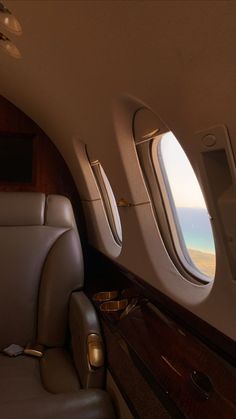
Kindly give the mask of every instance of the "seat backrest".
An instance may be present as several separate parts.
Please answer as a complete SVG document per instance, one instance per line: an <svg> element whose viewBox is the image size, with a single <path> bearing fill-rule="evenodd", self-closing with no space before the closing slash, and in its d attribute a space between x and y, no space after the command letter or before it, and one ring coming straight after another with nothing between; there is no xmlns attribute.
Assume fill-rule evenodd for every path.
<svg viewBox="0 0 236 419"><path fill-rule="evenodd" d="M65 341L67 329L68 304L71 293L75 290L83 288L83 257L79 238L70 201L66 198L58 195L51 195L47 197L40 193L20 193L0 192L0 350L12 343L24 345L28 342L37 340L37 342L48 346L62 346Z"/></svg>

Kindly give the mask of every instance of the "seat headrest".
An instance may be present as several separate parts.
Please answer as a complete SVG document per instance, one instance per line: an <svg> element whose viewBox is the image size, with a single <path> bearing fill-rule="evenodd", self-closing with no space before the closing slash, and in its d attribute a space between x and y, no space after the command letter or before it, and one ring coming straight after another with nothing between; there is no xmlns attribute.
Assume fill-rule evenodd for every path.
<svg viewBox="0 0 236 419"><path fill-rule="evenodd" d="M0 225L3 226L44 225L45 200L45 195L41 193L15 192L0 192Z"/></svg>
<svg viewBox="0 0 236 419"><path fill-rule="evenodd" d="M76 225L72 207L70 201L66 197L58 195L49 195L46 197L44 193L24 192L0 192L0 226L41 226L45 225L66 228L76 228Z"/></svg>
<svg viewBox="0 0 236 419"><path fill-rule="evenodd" d="M72 207L70 200L64 196L58 195L48 195L46 203L45 220L45 225L60 227L77 229L77 228Z"/></svg>

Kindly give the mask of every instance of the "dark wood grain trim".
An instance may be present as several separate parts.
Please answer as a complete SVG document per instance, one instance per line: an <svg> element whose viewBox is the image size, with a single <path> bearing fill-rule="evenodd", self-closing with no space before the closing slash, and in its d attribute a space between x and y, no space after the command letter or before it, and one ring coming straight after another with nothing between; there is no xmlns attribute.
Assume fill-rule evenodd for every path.
<svg viewBox="0 0 236 419"><path fill-rule="evenodd" d="M145 297L164 313L177 322L181 326L198 338L210 348L233 366L236 366L236 344L233 340L186 309L150 285L143 279L132 273L116 262L112 261L106 256L99 252L91 246L89 252L94 267L96 266L97 273L91 272L91 263L88 272L88 286L91 290L95 284L91 285L89 278L99 275L99 288L106 289L112 286L119 289L126 288L133 288L134 292L139 294Z"/></svg>
<svg viewBox="0 0 236 419"><path fill-rule="evenodd" d="M173 403L170 407L170 403L165 394L161 391L160 387L154 389L150 388L147 380L140 368L141 364L137 369L136 364L138 361L124 342L119 333L116 333L109 323L103 320L102 323L107 352L107 359L108 367L115 381L131 412L135 419L152 419L156 418L161 419L169 419L173 417L176 419L182 419L183 417ZM157 393L159 397L155 397Z"/></svg>
<svg viewBox="0 0 236 419"><path fill-rule="evenodd" d="M134 410L146 409L135 402L132 385L126 375L134 368L138 369L146 383L155 394L158 400L174 419L179 416L194 419L209 417L219 417L223 419L234 419L236 415L236 369L228 363L193 333L191 327L185 327L186 323L178 319L170 310L158 303L149 290L129 273L124 274L123 270L105 257L92 250L92 268L93 273L87 286L87 293L92 294L100 290L118 289L121 297L124 288L129 290L129 299L134 295L138 296L138 306L126 316L122 317L119 313L113 314L106 314L98 310L103 322L108 353L108 362L113 374L117 379L119 387L134 405ZM207 399L194 386L192 378L194 371L198 371L210 380L212 388ZM128 357L129 365L124 364L124 356L118 346L127 348ZM143 397L143 390L140 384L140 397ZM153 401L149 401L151 410L152 406Z"/></svg>
<svg viewBox="0 0 236 419"><path fill-rule="evenodd" d="M165 319L161 313L157 313L147 305L140 308L138 308L126 317L121 319L118 324L119 332L126 342L132 352L135 353L142 367L148 372L152 379L148 381L153 389L153 382L163 391L182 413L186 417L193 419L202 418L207 416L212 417L219 417L222 419L234 419L236 416L236 402L235 398L236 386L236 379L235 372L229 370L225 365L217 356L198 341L193 336L181 329L176 323L171 321L167 316ZM212 384L212 389L209 394L209 398L205 398L194 386L191 377L195 370L205 374Z"/></svg>

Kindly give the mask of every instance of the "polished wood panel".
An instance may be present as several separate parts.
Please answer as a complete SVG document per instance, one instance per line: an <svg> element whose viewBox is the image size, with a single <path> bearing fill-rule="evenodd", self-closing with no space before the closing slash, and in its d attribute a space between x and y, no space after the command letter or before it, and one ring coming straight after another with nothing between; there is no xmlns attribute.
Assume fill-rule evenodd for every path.
<svg viewBox="0 0 236 419"><path fill-rule="evenodd" d="M121 334L135 353L145 366L152 376L163 390L177 406L184 415L190 418L202 418L208 415L213 418L218 417L222 419L236 418L236 377L213 352L207 349L192 336L168 318L152 310L151 306L148 305L142 308L138 308L125 318L121 320L119 326ZM212 385L212 389L209 393L209 399L205 398L193 384L191 376L196 371L206 374Z"/></svg>
<svg viewBox="0 0 236 419"><path fill-rule="evenodd" d="M95 249L90 247L88 263L88 279L87 286L90 292L98 290L103 291L112 287L116 289L131 288L133 295L141 295L146 298L160 309L166 314L177 321L180 325L185 327L191 333L200 339L212 349L231 364L236 367L236 342L231 339L171 299L150 285L144 280L102 254ZM98 282L92 279L98 277ZM90 263L91 259L94 263Z"/></svg>
<svg viewBox="0 0 236 419"><path fill-rule="evenodd" d="M123 297L123 288L130 299L135 296L139 298L137 307L126 316L122 317L120 313L112 314L100 313L105 324L112 332L107 334L107 327L104 328L108 351L114 350L114 346L111 342L113 334L119 335L118 344L127 346L130 356L130 367L135 365L143 375L152 390L156 392L157 397L166 405L166 400L160 396L165 394L169 402L169 411L172 417L176 417L177 413L173 413L173 404L177 412L181 412L183 416L194 419L207 417L227 419L236 418L236 371L233 365L234 361L233 356L228 356L228 363L208 346L193 333L194 327L185 327L187 323L179 320L181 316L177 317L171 310L172 306L163 310L163 301L160 305L154 295L132 274L125 271L102 255L92 251L93 265L90 269L90 286L87 284L87 291L89 295L104 290L119 289L119 295ZM114 361L112 352L107 354L114 376L118 374L121 387L127 386L126 379L119 376L122 368L123 357L118 358ZM204 396L201 387L197 388L194 384L194 372L203 376L205 381L209 382L212 387L209 393L208 397ZM235 343L232 347L232 355L235 348ZM223 351L218 348L218 353ZM126 389L126 393L130 391Z"/></svg>
<svg viewBox="0 0 236 419"><path fill-rule="evenodd" d="M39 127L19 109L7 100L4 97L0 96L0 131L3 133L26 133L31 134L36 132L37 130L40 131Z"/></svg>
<svg viewBox="0 0 236 419"><path fill-rule="evenodd" d="M108 367L122 394L134 418L157 419L170 419L171 417L175 417L175 419L182 417L175 407L172 408L172 415L169 413L165 405L164 395L159 395L157 398L154 391L150 387L142 373L136 367L131 354L125 342L121 339L120 334L115 332L113 327L107 324L107 322L103 321L103 328L106 345ZM169 402L166 400L167 405L169 410Z"/></svg>
<svg viewBox="0 0 236 419"><path fill-rule="evenodd" d="M41 191L47 194L52 193L63 193L66 195L74 195L75 191L75 186L65 162L56 148L50 140L36 124L22 112L2 97L0 97L0 134L8 134L6 135L16 134L31 135L33 138L33 180L31 184L7 183L0 182L0 190L6 190L19 191L23 190L36 191Z"/></svg>

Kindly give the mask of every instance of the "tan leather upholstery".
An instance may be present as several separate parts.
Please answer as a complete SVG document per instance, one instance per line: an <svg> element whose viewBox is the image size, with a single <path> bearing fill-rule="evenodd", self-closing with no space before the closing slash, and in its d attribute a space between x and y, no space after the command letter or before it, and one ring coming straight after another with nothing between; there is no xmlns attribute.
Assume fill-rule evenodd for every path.
<svg viewBox="0 0 236 419"><path fill-rule="evenodd" d="M83 262L81 249L77 234L72 230L68 230L63 232L51 248L44 265L41 277L41 283L39 295L38 333L38 342L48 346L62 346L65 341L67 327L68 313L68 303L72 292L77 289L81 289L83 282Z"/></svg>
<svg viewBox="0 0 236 419"><path fill-rule="evenodd" d="M4 417L2 414L1 407L3 403L14 403L18 401L47 395L47 393L43 386L42 386L38 359L32 357L20 356L15 358L11 358L4 355L0 355L0 417Z"/></svg>
<svg viewBox="0 0 236 419"><path fill-rule="evenodd" d="M114 413L108 395L103 391L98 389L94 390L90 389L91 390L81 390L77 393L70 394L51 395L49 394L12 403L12 401L1 404L1 418L4 419L114 419Z"/></svg>
<svg viewBox="0 0 236 419"><path fill-rule="evenodd" d="M50 392L55 394L77 392L81 388L79 380L71 358L69 354L65 349L61 348L52 348L45 351L44 355L40 361L40 366L41 378L45 389Z"/></svg>
<svg viewBox="0 0 236 419"><path fill-rule="evenodd" d="M69 320L72 339L72 345L75 365L76 365L83 388L100 387L104 380L104 368L91 368L88 361L87 350L87 336L94 333L96 334L100 334L100 329L97 317L92 305L83 292L77 292L72 294L70 305L70 313ZM78 324L81 326L78 328Z"/></svg>
<svg viewBox="0 0 236 419"><path fill-rule="evenodd" d="M33 225L36 226L44 224L45 209L46 199L44 194L36 193L21 193L17 192L13 193L0 192L0 226L29 226Z"/></svg>
<svg viewBox="0 0 236 419"><path fill-rule="evenodd" d="M64 346L67 324L68 304L71 292L83 286L83 262L80 242L75 224L72 208L68 199L60 196L51 195L46 199L43 194L31 193L1 193L0 194L0 266L1 272L0 313L0 350L14 342L24 345L29 341L35 340L36 335L39 342L48 346ZM8 318L8 328L4 327L5 318ZM10 206L7 212L8 201ZM38 330L35 329L38 321Z"/></svg>
<svg viewBox="0 0 236 419"><path fill-rule="evenodd" d="M63 375L68 367L63 366L61 373L55 372L56 376L48 378L52 387L50 392L42 386L39 364L38 359L22 356L15 358L9 358L4 355L0 355L0 418L3 419L101 419L114 419L114 413L110 401L107 395L104 391L98 389L82 390L74 389L70 392L68 386L70 385L74 386L73 378L65 377L65 382L63 388ZM56 384L56 379L61 381ZM61 390L59 392L59 385ZM55 364L52 368L56 367Z"/></svg>
<svg viewBox="0 0 236 419"><path fill-rule="evenodd" d="M72 207L70 201L66 197L57 195L49 195L46 200L45 223L47 225L54 226L58 227L71 228L75 231L77 231L77 229L75 221Z"/></svg>
<svg viewBox="0 0 236 419"><path fill-rule="evenodd" d="M10 344L15 342L22 345L35 339L37 320L38 296L41 279L41 274L49 252L53 245L59 238L64 231L50 227L30 226L25 227L21 226L5 227L0 227L0 311L0 349L2 349ZM44 306L42 299L40 305Z"/></svg>
<svg viewBox="0 0 236 419"><path fill-rule="evenodd" d="M0 192L0 350L13 343L24 346L29 342L35 341L45 346L45 354L41 360L21 355L15 359L0 354L0 417L6 419L61 418L66 419L79 418L113 418L112 408L105 392L97 389L103 384L103 368L95 372L90 371L84 345L90 330L99 334L100 330L93 307L81 290L84 282L82 251L71 205L67 198L55 195L51 195L46 198L44 194L32 193L12 193ZM69 306L71 306L70 321L75 364L66 347L69 336ZM82 390L89 387L97 387L93 390ZM81 308L76 307L81 303Z"/></svg>

